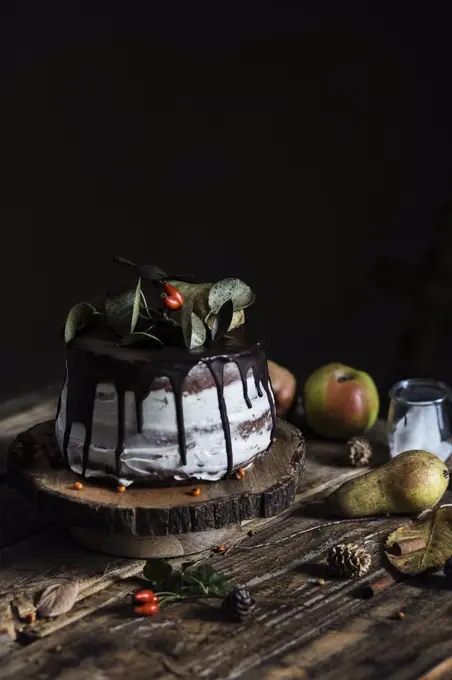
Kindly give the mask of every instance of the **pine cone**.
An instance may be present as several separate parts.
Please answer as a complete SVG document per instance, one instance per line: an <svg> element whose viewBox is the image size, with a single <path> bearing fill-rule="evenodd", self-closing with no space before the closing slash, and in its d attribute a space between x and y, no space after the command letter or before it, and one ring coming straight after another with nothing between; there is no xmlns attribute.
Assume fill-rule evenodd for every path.
<svg viewBox="0 0 452 680"><path fill-rule="evenodd" d="M452 557L448 557L450 558L447 558L444 564L444 574L447 581L452 584Z"/></svg>
<svg viewBox="0 0 452 680"><path fill-rule="evenodd" d="M244 587L236 587L230 591L224 599L223 604L223 608L227 615L234 620L242 621L251 613L255 606L255 602L248 588Z"/></svg>
<svg viewBox="0 0 452 680"><path fill-rule="evenodd" d="M365 437L359 436L355 436L348 440L347 445L347 455L350 463L355 466L367 465L369 463L372 456L372 447L369 441Z"/></svg>
<svg viewBox="0 0 452 680"><path fill-rule="evenodd" d="M368 571L371 564L371 558L370 554L356 544L339 544L332 548L329 552L327 560L331 569L339 575L351 578L364 575Z"/></svg>

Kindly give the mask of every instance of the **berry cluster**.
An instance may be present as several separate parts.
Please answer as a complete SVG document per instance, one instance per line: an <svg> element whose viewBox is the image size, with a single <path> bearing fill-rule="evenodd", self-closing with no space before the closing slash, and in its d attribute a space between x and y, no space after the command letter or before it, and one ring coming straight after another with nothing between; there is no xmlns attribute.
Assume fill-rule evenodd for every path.
<svg viewBox="0 0 452 680"><path fill-rule="evenodd" d="M134 600L135 606L134 610L136 614L143 616L151 616L156 615L159 611L159 596L149 589L142 589L134 594Z"/></svg>

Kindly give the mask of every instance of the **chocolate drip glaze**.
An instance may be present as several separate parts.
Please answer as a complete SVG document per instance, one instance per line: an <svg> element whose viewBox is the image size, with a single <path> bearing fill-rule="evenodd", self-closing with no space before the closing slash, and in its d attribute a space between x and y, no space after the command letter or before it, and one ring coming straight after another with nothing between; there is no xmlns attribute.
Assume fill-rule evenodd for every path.
<svg viewBox="0 0 452 680"><path fill-rule="evenodd" d="M138 394L136 392L134 393L135 401L136 418L137 430L138 433L142 433L143 429L143 403Z"/></svg>
<svg viewBox="0 0 452 680"><path fill-rule="evenodd" d="M117 418L117 425L118 429L117 444L115 455L116 471L117 476L120 476L121 456L123 452L125 439L125 391L117 391L117 407L118 411ZM83 474L87 473L85 465Z"/></svg>
<svg viewBox="0 0 452 680"><path fill-rule="evenodd" d="M263 396L261 384L269 400L274 428L275 424L275 408L265 354L259 344L244 343L234 338L219 348L188 351L178 347L168 347L158 350L119 348L116 341L108 337L81 335L72 342L67 354L67 377L66 424L63 441L63 455L68 463L68 447L73 422L81 423L85 429L85 437L83 449L82 472L84 477L88 468L93 416L97 386L101 383L113 383L117 392L118 416L116 456L116 476L121 477L121 458L125 443L125 392L134 392L137 431L141 432L143 428L143 402L150 393L154 380L164 378L170 381L175 400L181 465L187 465L187 452L183 410L183 390L185 378L193 367L201 362L207 366L213 378L217 390L219 407L224 434L229 474L234 470L233 452L230 429L224 393L224 365L231 362L237 364L243 387L243 397L249 409L252 405L248 394L247 381L248 371L252 369L258 395Z"/></svg>
<svg viewBox="0 0 452 680"><path fill-rule="evenodd" d="M242 383L243 388L244 398L248 408L252 408L252 404L250 399L248 395L248 390L247 377L249 370L253 366L253 362L251 360L248 362L244 361L240 361L236 362L238 367ZM256 382L256 375L253 370L254 377ZM257 389L258 383L256 383L256 389Z"/></svg>
<svg viewBox="0 0 452 680"><path fill-rule="evenodd" d="M228 475L232 473L233 467L233 456L231 436L230 431L230 427L224 395L224 360L218 359L206 363L214 379L217 389L219 409L224 433L228 467L227 468Z"/></svg>
<svg viewBox="0 0 452 680"><path fill-rule="evenodd" d="M175 399L176 415L178 430L179 450L182 466L187 464L186 445L186 440L184 423L183 410L182 389L184 380L186 375L182 374L182 380L180 374L177 378L173 375L170 381Z"/></svg>

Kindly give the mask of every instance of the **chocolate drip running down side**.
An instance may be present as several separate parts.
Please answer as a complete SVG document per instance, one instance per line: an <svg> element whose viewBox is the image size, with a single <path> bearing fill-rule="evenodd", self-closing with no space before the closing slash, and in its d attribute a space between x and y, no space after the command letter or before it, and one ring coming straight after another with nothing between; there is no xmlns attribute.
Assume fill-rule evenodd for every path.
<svg viewBox="0 0 452 680"><path fill-rule="evenodd" d="M121 458L125 445L125 393L130 390L135 396L136 424L138 433L143 431L143 403L149 394L154 380L164 378L169 380L175 400L180 459L182 465L187 465L187 451L183 409L183 389L185 379L194 366L202 362L209 369L216 387L227 456L227 470L229 475L234 469L233 452L229 422L224 395L224 368L227 363L236 363L243 386L243 396L248 408L252 407L248 393L247 378L251 369L259 397L263 397L262 385L269 402L274 430L276 419L274 403L266 358L261 345L224 347L224 353L198 353L172 349L140 353L136 350L129 351L117 347L114 343L97 339L84 338L81 342L74 341L67 354L67 382L66 421L63 442L63 454L68 464L68 448L73 423L81 423L86 430L83 448L82 475L86 476L88 470L93 418L97 386L102 383L114 384L117 394L117 419L116 473L119 478L121 471Z"/></svg>
<svg viewBox="0 0 452 680"><path fill-rule="evenodd" d="M214 379L216 385L217 391L220 414L225 440L225 444L227 457L227 470L228 474L231 474L233 467L233 454L230 427L224 395L224 361L220 360L215 360L206 363Z"/></svg>

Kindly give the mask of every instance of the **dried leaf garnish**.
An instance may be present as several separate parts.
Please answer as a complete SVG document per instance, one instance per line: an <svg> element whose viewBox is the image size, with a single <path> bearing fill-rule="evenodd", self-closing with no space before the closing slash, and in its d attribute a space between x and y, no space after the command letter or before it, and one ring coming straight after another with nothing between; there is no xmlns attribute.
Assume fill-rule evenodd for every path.
<svg viewBox="0 0 452 680"><path fill-rule="evenodd" d="M76 335L78 331L82 329L93 315L98 313L95 307L89 303L81 302L74 305L69 312L65 323L64 334L65 343L69 344Z"/></svg>
<svg viewBox="0 0 452 680"><path fill-rule="evenodd" d="M222 305L215 316L211 331L212 340L218 341L222 339L229 329L234 315L233 303L231 299L229 299Z"/></svg>
<svg viewBox="0 0 452 680"><path fill-rule="evenodd" d="M448 504L423 512L416 520L406 523L388 536L385 547L387 557L393 566L403 573L413 575L418 574L430 569L442 567L446 559L452 555L452 505ZM400 550L400 546L408 541L413 541L412 545L422 545L424 546L411 552Z"/></svg>
<svg viewBox="0 0 452 680"><path fill-rule="evenodd" d="M69 582L56 583L49 586L42 593L36 605L37 610L39 615L45 618L58 616L71 610L76 601L79 591L79 584L75 581Z"/></svg>
<svg viewBox="0 0 452 680"><path fill-rule="evenodd" d="M253 303L255 297L253 292L249 286L242 280L235 278L227 278L214 283L210 289L208 297L209 306L212 312L217 313L224 303L228 300L232 300L234 311L244 309Z"/></svg>

